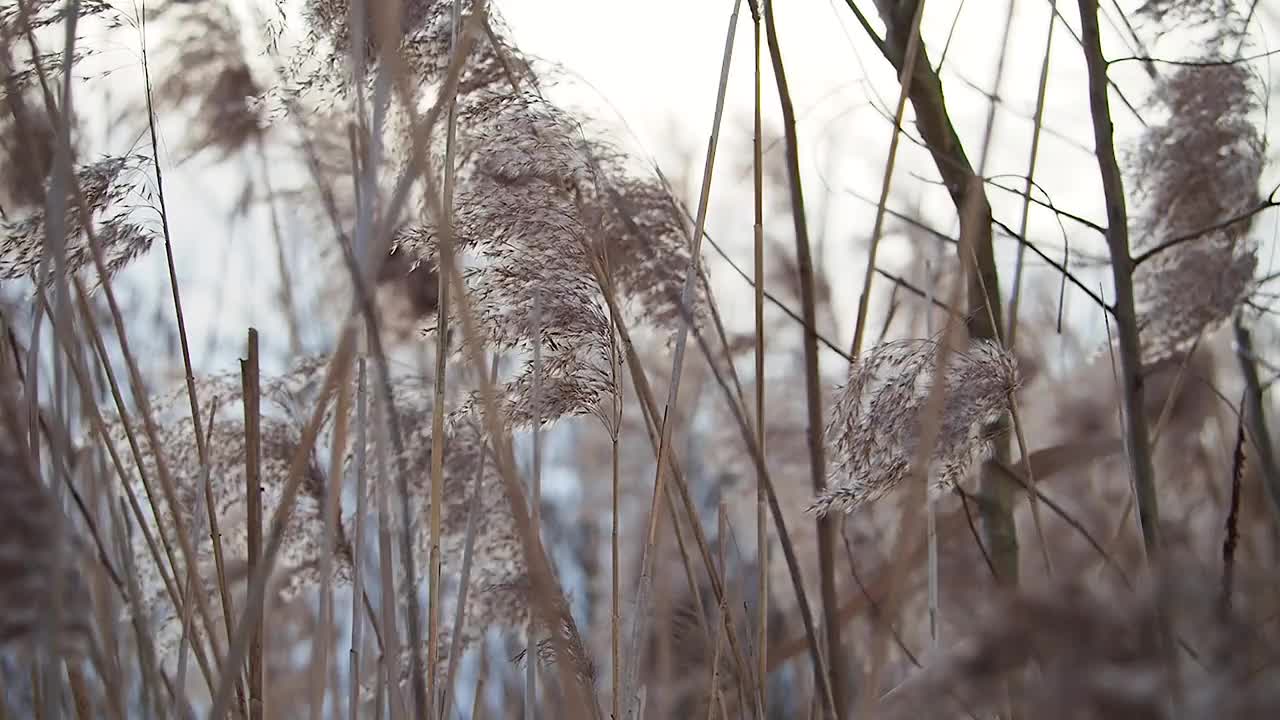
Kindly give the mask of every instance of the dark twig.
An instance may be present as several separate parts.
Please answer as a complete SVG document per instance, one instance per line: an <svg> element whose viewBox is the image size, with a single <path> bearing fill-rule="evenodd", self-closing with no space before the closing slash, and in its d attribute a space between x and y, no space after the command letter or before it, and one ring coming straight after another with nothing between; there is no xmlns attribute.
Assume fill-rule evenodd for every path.
<svg viewBox="0 0 1280 720"><path fill-rule="evenodd" d="M1231 476L1231 490L1228 513L1225 524L1225 535L1223 547L1223 569L1220 608L1224 614L1230 612L1234 575L1234 567L1235 553L1238 540L1238 520L1242 479L1245 460L1244 449L1246 430L1246 422L1243 415L1238 422L1237 434L1233 456ZM1247 400L1246 396L1242 401L1242 406Z"/></svg>

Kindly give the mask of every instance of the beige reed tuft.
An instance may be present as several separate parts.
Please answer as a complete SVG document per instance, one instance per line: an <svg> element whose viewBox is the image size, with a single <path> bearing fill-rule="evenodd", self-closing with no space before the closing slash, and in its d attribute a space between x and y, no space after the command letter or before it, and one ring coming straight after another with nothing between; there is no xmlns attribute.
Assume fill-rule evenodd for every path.
<svg viewBox="0 0 1280 720"><path fill-rule="evenodd" d="M833 450L828 489L817 497L808 510L823 515L834 510L850 512L889 493L910 475L929 398L934 387L940 344L934 339L892 341L875 347L851 364L848 380L837 396L826 434ZM1008 408L1011 394L1020 386L1015 357L992 342L975 341L962 351L949 352L942 376L945 398L939 433L926 470L932 484L943 488L960 483L972 462L990 450L995 434L1004 430L996 423Z"/></svg>

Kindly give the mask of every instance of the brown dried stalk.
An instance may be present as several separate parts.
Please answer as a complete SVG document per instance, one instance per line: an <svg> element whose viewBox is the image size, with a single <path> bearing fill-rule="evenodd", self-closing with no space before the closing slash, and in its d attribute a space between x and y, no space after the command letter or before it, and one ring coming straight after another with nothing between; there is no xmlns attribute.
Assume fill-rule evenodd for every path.
<svg viewBox="0 0 1280 720"><path fill-rule="evenodd" d="M795 238L796 258L805 331L803 345L807 410L809 463L811 484L815 493L822 493L827 487L825 450L822 431L823 421L822 396L817 334L817 307L814 270L802 186L795 112L791 98L778 39L772 0L763 0L763 14L767 39L784 122L787 178ZM836 534L838 529L835 518L817 517L819 578L821 589L829 680L817 684L824 694L830 693L829 710L837 720L841 720L846 716L848 701L844 679L846 672L845 654L841 639L841 626L835 620L838 609L835 575Z"/></svg>
<svg viewBox="0 0 1280 720"><path fill-rule="evenodd" d="M1123 391L1124 430L1144 541L1151 559L1157 559L1160 549L1159 512L1146 418L1143 410L1142 356L1134 293L1134 263L1130 253L1127 210L1122 178L1115 156L1112 121L1110 115L1105 61L1102 52L1097 18L1098 0L1079 0L1084 51L1090 79L1089 92L1093 121L1096 153L1105 195L1108 220L1107 236L1116 295L1114 308L1119 344L1120 371Z"/></svg>

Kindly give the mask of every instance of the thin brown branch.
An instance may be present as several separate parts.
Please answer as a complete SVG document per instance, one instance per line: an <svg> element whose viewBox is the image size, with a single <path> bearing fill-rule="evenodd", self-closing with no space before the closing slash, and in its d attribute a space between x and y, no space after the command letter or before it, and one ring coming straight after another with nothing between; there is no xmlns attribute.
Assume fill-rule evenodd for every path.
<svg viewBox="0 0 1280 720"><path fill-rule="evenodd" d="M1096 153L1105 196L1108 220L1107 242L1109 247L1116 295L1115 310L1123 390L1124 434L1129 444L1129 455L1141 527L1149 559L1155 561L1160 551L1159 513L1146 417L1143 411L1144 392L1141 362L1141 347L1136 318L1133 281L1134 260L1130 254L1127 211L1121 172L1116 159L1105 66L1097 18L1098 0L1079 0L1084 52L1089 74L1089 93L1094 129Z"/></svg>

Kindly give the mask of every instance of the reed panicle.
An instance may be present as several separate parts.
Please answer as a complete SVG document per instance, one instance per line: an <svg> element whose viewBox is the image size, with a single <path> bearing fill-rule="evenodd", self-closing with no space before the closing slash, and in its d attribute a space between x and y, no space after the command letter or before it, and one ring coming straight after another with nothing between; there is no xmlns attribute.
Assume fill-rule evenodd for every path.
<svg viewBox="0 0 1280 720"><path fill-rule="evenodd" d="M850 512L889 493L909 476L917 448L922 414L932 393L940 345L935 339L894 341L877 346L851 364L848 380L837 397L827 429L828 441L834 449L828 490L817 497L808 510L821 516L833 510ZM947 366L942 374L945 402L938 436L927 473L933 485L947 487L959 484L973 461L987 452L999 428L993 425L1007 409L1011 395L1020 385L1014 356L990 341L974 341L964 352L949 352Z"/></svg>
<svg viewBox="0 0 1280 720"><path fill-rule="evenodd" d="M142 208L147 206L143 180L150 159L137 155L107 158L77 167L76 177L85 202L91 213L108 274L113 275L149 250L158 233L151 223L140 217ZM0 278L13 279L35 276L46 253L47 226L44 209L31 209L20 215L0 219ZM86 235L78 203L73 200L67 204L66 219L65 260L68 273L77 273L93 265L92 249ZM45 286L54 279L51 274L39 279Z"/></svg>
<svg viewBox="0 0 1280 720"><path fill-rule="evenodd" d="M1258 262L1256 242L1249 235L1253 209L1260 203L1258 186L1264 162L1265 145L1254 116L1262 107L1254 72L1243 63L1177 67L1160 79L1155 98L1165 120L1146 129L1129 159L1131 186L1139 204L1133 217L1135 254L1151 253L1134 272L1135 299L1146 364L1186 352L1202 333L1217 328L1252 291Z"/></svg>

